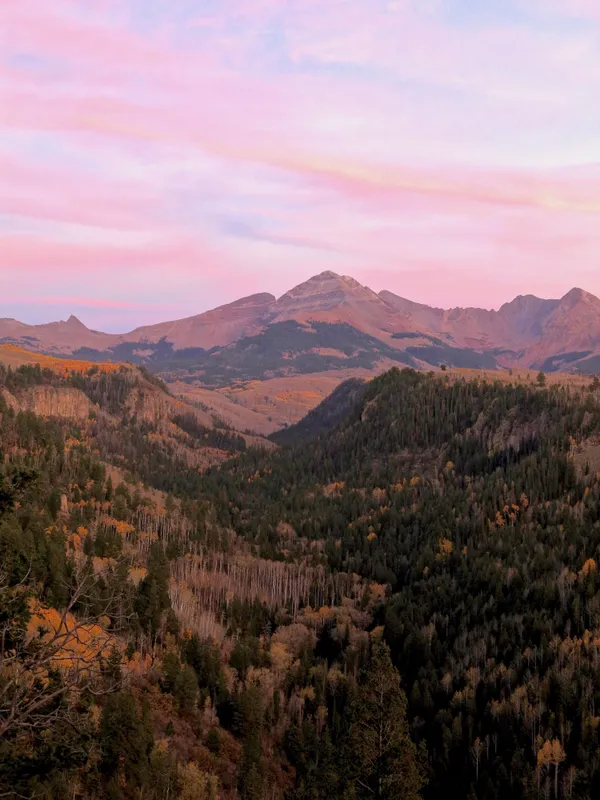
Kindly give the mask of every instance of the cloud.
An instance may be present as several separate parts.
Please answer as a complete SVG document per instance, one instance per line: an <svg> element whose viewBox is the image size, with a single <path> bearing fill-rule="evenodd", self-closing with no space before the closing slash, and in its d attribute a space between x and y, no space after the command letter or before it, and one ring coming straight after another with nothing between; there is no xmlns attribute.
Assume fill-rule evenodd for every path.
<svg viewBox="0 0 600 800"><path fill-rule="evenodd" d="M131 311L129 310L169 313L180 310L178 304L153 302L123 301L94 297L88 297L61 295L56 296L50 295L37 296L33 295L24 295L22 296L9 296L3 297L3 302L8 305L62 306L69 308L82 308L104 310Z"/></svg>
<svg viewBox="0 0 600 800"><path fill-rule="evenodd" d="M50 299L59 297L51 283L58 281L65 299L93 297L100 282L107 279L115 303L137 303L140 286L150 291L148 303L161 303L168 283L168 300L195 311L253 290L284 289L321 268L423 274L423 291L431 290L430 270L468 276L472 288L483 277L481 295L497 285L490 276L498 269L512 288L524 274L562 281L563 262L578 259L567 276L588 275L600 206L600 169L568 165L599 160L600 59L595 26L558 26L548 19L593 19L595 6L582 0L515 0L531 14L488 16L468 25L447 2L356 0L226 0L204 3L202 13L177 0L170 3L59 0L41 6L37 0L7 0L0 4L0 265L4 290L9 269L12 295L26 297L27 282L42 280ZM437 282L449 294L462 292L458 280Z"/></svg>
<svg viewBox="0 0 600 800"><path fill-rule="evenodd" d="M83 225L121 229L131 229L149 226L156 219L159 206L157 197L142 186L108 176L102 177L92 172L75 172L52 165L34 166L17 158L0 155L0 213Z"/></svg>
<svg viewBox="0 0 600 800"><path fill-rule="evenodd" d="M545 17L552 16L585 21L600 21L600 5L594 0L519 0L519 5L526 10L531 11Z"/></svg>
<svg viewBox="0 0 600 800"><path fill-rule="evenodd" d="M154 242L146 246L131 247L104 245L67 241L58 241L29 234L0 234L0 250L2 261L2 270L30 278L59 275L63 278L91 275L96 279L118 281L121 276L136 274L143 288L143 281L158 276L168 280L169 271L173 270L181 277L189 276L200 270L204 277L227 274L227 266L219 256L207 249L203 249L197 241Z"/></svg>

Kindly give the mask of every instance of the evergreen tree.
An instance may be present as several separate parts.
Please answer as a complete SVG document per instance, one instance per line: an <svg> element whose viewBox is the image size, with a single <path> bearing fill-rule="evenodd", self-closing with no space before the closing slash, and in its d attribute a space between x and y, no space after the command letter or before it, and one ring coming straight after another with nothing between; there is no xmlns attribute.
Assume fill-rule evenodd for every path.
<svg viewBox="0 0 600 800"><path fill-rule="evenodd" d="M185 713L190 713L197 709L198 689L198 683L195 671L192 667L186 664L180 671L175 682L175 696L179 709Z"/></svg>
<svg viewBox="0 0 600 800"><path fill-rule="evenodd" d="M142 628L154 636L158 633L161 625L163 612L170 610L170 600L168 591L169 571L169 563L160 542L154 542L150 551L147 574L140 584L134 606Z"/></svg>
<svg viewBox="0 0 600 800"><path fill-rule="evenodd" d="M141 714L134 698L129 692L123 691L107 697L103 707L100 724L101 770L110 783L114 784L120 776L129 784L135 787L142 787L147 783L149 774L149 758L153 743L153 736L146 710Z"/></svg>
<svg viewBox="0 0 600 800"><path fill-rule="evenodd" d="M382 642L377 642L350 711L349 754L357 796L375 798L379 800L417 800L420 796L419 792L424 783L423 774L416 748L410 737L406 715L407 700L400 684L400 676L392 663L388 646Z"/></svg>
<svg viewBox="0 0 600 800"><path fill-rule="evenodd" d="M252 686L242 691L238 705L238 726L244 742L242 756L238 778L238 789L243 800L260 800L264 797L263 790L263 769L261 751L261 734L264 716L263 704L259 687Z"/></svg>

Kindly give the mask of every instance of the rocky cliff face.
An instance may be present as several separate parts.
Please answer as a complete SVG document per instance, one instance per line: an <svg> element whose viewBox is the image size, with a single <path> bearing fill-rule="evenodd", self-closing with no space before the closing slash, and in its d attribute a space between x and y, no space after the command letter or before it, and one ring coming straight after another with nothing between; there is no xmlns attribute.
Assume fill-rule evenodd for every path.
<svg viewBox="0 0 600 800"><path fill-rule="evenodd" d="M595 354L600 352L600 299L580 289L573 289L552 307L539 323L539 333L526 347L521 359L522 364L542 365L546 359L563 354L582 353Z"/></svg>
<svg viewBox="0 0 600 800"><path fill-rule="evenodd" d="M0 397L6 404L10 408L16 412L21 409L16 398L6 389L3 386L0 390Z"/></svg>
<svg viewBox="0 0 600 800"><path fill-rule="evenodd" d="M142 386L131 389L124 403L124 409L128 414L137 416L138 421L143 421L162 429L166 428L175 416L185 414L191 414L197 418L199 424L209 429L214 427L212 416L200 409L191 406L151 386Z"/></svg>
<svg viewBox="0 0 600 800"><path fill-rule="evenodd" d="M87 419L93 407L88 398L78 389L67 387L36 386L19 393L18 397L9 393L6 389L2 389L2 395L6 402L15 410L31 411L45 418L54 417L76 421L83 421Z"/></svg>

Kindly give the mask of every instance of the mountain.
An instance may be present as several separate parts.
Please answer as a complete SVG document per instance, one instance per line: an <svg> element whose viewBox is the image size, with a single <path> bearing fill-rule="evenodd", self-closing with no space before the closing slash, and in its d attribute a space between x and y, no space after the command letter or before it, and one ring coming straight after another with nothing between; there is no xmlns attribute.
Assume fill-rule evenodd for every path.
<svg viewBox="0 0 600 800"><path fill-rule="evenodd" d="M494 346L497 338L489 332L494 329L496 319L495 312L480 309L458 308L447 310L431 307L408 300L388 291L382 291L379 296L391 307L397 312L404 323L405 330L410 332L420 330L432 333L459 346Z"/></svg>
<svg viewBox="0 0 600 800"><path fill-rule="evenodd" d="M594 371L600 368L600 300L595 296L580 289L573 289L552 307L540 320L540 333L526 348L522 360L526 363L538 364L549 371L573 367L586 371Z"/></svg>
<svg viewBox="0 0 600 800"><path fill-rule="evenodd" d="M362 285L352 278L327 271L308 280L283 295L272 307L273 323L291 320L307 323L315 321L337 324L348 324L360 331L384 339L388 328L395 329L391 320L396 316L393 308L382 298L369 288Z"/></svg>
<svg viewBox="0 0 600 800"><path fill-rule="evenodd" d="M175 350L190 348L210 349L216 346L225 346L241 338L257 333L268 316L271 307L275 301L275 297L266 293L250 296L196 316L176 321L138 328L122 337L120 341L135 342L158 342L164 339L172 344Z"/></svg>
<svg viewBox="0 0 600 800"><path fill-rule="evenodd" d="M71 315L68 320L36 325L28 325L10 318L0 318L0 343L14 343L31 350L69 354L80 348L88 348L100 350L105 350L111 347L115 339L113 335L90 330L76 317Z"/></svg>
<svg viewBox="0 0 600 800"><path fill-rule="evenodd" d="M119 335L89 330L74 316L65 321L34 326L7 319L0 320L0 341L37 351L98 362L110 360L144 365L178 387L178 392L191 398L198 389L198 402L223 410L224 418L239 426L245 417L251 429L269 432L284 422L293 423L325 396L317 391L312 406L301 401L293 414L285 405L286 397L307 391L304 381L326 376L327 392L333 389L330 375L337 384L349 378L371 376L397 365L429 370L444 367L488 369L520 368L549 371L600 372L600 299L576 288L560 299L543 299L530 295L520 296L496 309L466 308L441 309L414 302L385 290L377 293L352 278L327 271L313 277L277 298L267 293L253 295L198 315L144 327ZM206 390L221 392L225 400L207 401L200 396ZM250 413L237 414L231 402L247 407ZM267 418L261 424L255 414Z"/></svg>
<svg viewBox="0 0 600 800"><path fill-rule="evenodd" d="M498 311L475 308L457 308L445 310L414 303L384 290L380 296L401 313L405 315L411 326L420 326L449 339L456 345L462 347L478 347L486 349L503 348L519 348L541 334L540 320L556 307L558 300L543 300L532 295L518 297L509 303L504 304Z"/></svg>

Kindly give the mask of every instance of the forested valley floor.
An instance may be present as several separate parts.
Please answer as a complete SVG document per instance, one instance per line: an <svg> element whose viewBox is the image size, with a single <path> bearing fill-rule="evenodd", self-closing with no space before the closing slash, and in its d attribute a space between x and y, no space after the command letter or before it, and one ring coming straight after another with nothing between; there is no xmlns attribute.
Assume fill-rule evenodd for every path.
<svg viewBox="0 0 600 800"><path fill-rule="evenodd" d="M71 798L310 800L343 798L505 799L600 797L600 472L600 387L516 385L395 369L369 382L343 385L297 426L265 442L218 425L170 397L161 383L139 368L68 365L61 369L0 366L0 797Z"/></svg>

